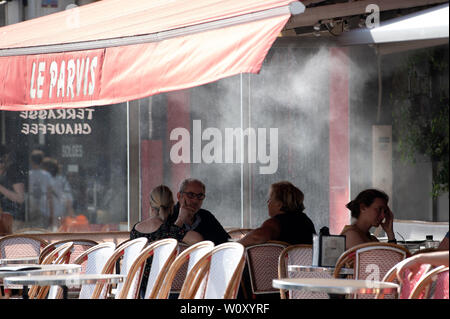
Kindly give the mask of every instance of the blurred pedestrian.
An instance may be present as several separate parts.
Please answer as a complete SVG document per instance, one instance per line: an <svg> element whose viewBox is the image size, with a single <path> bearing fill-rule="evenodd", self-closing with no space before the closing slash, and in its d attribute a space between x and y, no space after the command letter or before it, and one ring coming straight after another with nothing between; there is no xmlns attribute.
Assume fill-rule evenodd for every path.
<svg viewBox="0 0 450 319"><path fill-rule="evenodd" d="M53 196L53 200L54 214L55 220L58 221L58 226L61 226L61 221L64 217L73 215L73 210L72 206L73 198L70 185L65 177L61 173L60 166L57 160L53 158L49 157L45 157L42 162L42 166L45 170L49 172L52 177L52 187L53 191L51 195Z"/></svg>
<svg viewBox="0 0 450 319"><path fill-rule="evenodd" d="M44 151L36 149L31 152L30 161L31 168L29 171L28 195L29 193L29 221L32 227L51 228L54 223L54 214L53 199L51 195L53 193L52 180L51 174L42 168L42 162L44 158Z"/></svg>
<svg viewBox="0 0 450 319"><path fill-rule="evenodd" d="M15 219L15 223L20 224L21 222L18 217L24 203L25 183L25 178L21 172L17 167L14 152L4 145L0 145L0 223L0 233L5 234L11 234L13 231L13 222Z"/></svg>

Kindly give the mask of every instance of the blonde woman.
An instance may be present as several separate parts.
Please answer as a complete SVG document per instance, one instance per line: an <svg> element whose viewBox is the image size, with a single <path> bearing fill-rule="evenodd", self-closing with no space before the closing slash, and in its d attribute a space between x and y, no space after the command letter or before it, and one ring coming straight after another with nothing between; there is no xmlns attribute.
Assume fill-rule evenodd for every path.
<svg viewBox="0 0 450 319"><path fill-rule="evenodd" d="M150 217L134 225L134 226L130 233L130 238L132 239L140 237L144 237L148 238L149 242L155 241L164 238L174 238L188 244L192 244L203 240L202 236L198 233L194 231L188 231L183 222L186 217L180 214L174 223L169 222L169 218L173 213L174 202L171 190L166 185L161 185L153 189L150 195Z"/></svg>
<svg viewBox="0 0 450 319"><path fill-rule="evenodd" d="M269 218L258 228L250 232L244 237L239 242L245 246L264 243L270 240L284 241L290 244L312 244L312 236L316 233L315 228L311 220L303 211L305 207L303 206L304 195L301 190L288 181L283 181L271 185L268 196L267 205Z"/></svg>

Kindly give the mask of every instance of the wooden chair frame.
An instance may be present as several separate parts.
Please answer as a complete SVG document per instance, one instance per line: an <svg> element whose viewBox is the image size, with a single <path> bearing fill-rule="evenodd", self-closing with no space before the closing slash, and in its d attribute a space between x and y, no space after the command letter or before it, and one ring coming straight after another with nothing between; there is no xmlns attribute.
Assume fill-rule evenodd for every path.
<svg viewBox="0 0 450 319"><path fill-rule="evenodd" d="M115 248L116 247L114 243L110 242L102 242L104 243L100 243L90 248L82 253L75 259L73 263L81 265L83 262L87 261L89 254L92 253L92 252L105 247L111 247L113 244Z"/></svg>
<svg viewBox="0 0 450 319"><path fill-rule="evenodd" d="M338 258L333 275L334 278L339 278L341 269L345 266L352 268L354 267L355 259L358 251L362 249L370 249L375 247L396 249L405 252L407 258L411 256L411 254L408 249L400 245L392 243L374 242L369 243L364 243L353 247L347 250Z"/></svg>
<svg viewBox="0 0 450 319"><path fill-rule="evenodd" d="M208 253L203 256L192 268L187 276L179 297L181 299L194 299L198 289L204 279L208 282L209 276L209 269L211 262L212 256L219 251L228 248L236 248L236 244L242 246L242 256L238 262L237 266L225 290L223 299L232 299L236 297L241 277L245 263L245 249L240 243L229 242L218 245Z"/></svg>
<svg viewBox="0 0 450 319"><path fill-rule="evenodd" d="M177 240L172 238L168 238L155 241L151 243L145 248L141 252L132 265L129 270L123 286L116 299L126 299L132 284L134 280L136 275L138 276L137 284L137 292L134 297L134 299L137 299L139 294L139 288L141 284L143 271L146 263L147 259L153 255L155 250L159 247L164 245L173 244L174 248L158 274L151 292L148 298L151 299L155 299L160 289L169 267L169 266L174 260L177 254Z"/></svg>
<svg viewBox="0 0 450 319"><path fill-rule="evenodd" d="M115 244L111 242L103 242L105 243L100 243L88 249L80 254L73 262L73 264L77 264L80 265L84 262L87 261L89 255L93 252L99 249L101 249L107 247L114 247L115 249ZM62 297L63 293L61 288L59 288L57 293L55 299L62 299Z"/></svg>
<svg viewBox="0 0 450 319"><path fill-rule="evenodd" d="M73 242L67 242L62 244L58 247L52 251L44 258L40 264L46 264L44 265L53 264L65 264L69 261L72 247L73 247ZM28 293L29 299L42 299L46 298L48 292L50 287L46 286L38 287L40 286L31 286L31 287Z"/></svg>
<svg viewBox="0 0 450 319"><path fill-rule="evenodd" d="M295 245L291 245L285 248L281 253L279 257L278 270L278 277L279 279L288 277L286 269L287 269L286 260L286 256L291 250L300 249L311 249L312 251L312 245L304 244L297 244ZM283 299L288 299L286 294L286 290L284 289L279 289L280 291L280 298Z"/></svg>
<svg viewBox="0 0 450 319"><path fill-rule="evenodd" d="M160 291L156 298L159 299L167 299L171 290L172 283L175 277L178 273L180 269L185 263L189 262L189 260L191 253L199 249L206 248L214 249L214 243L210 241L203 241L192 245L187 248L177 256L173 262L170 266L169 270L168 270L164 280L165 285L161 287ZM188 274L186 274L187 279Z"/></svg>
<svg viewBox="0 0 450 319"><path fill-rule="evenodd" d="M88 239L67 239L59 241L58 241L48 244L42 251L39 257L39 262L43 262L41 261L52 251L58 246L65 243L70 242L72 242L74 246L79 245L89 245L92 247L98 244L96 241Z"/></svg>
<svg viewBox="0 0 450 319"><path fill-rule="evenodd" d="M113 254L108 260L102 270L101 274L113 274L117 263L122 256L124 255L125 249L134 244L135 241L144 241L148 242L147 238L143 237L135 239L126 241L120 244L116 249ZM106 292L112 284L107 284L97 283L95 287L92 295L92 299L100 299L102 293L105 289L104 288L106 285Z"/></svg>
<svg viewBox="0 0 450 319"><path fill-rule="evenodd" d="M402 290L403 288L403 284L398 276L398 270L404 263L406 259L393 266L388 272L387 272L382 280L384 282L400 283L401 287ZM432 266L428 264L424 264L424 273L422 276L426 275L432 268ZM383 299L385 295L385 293L381 291L376 294L375 299ZM401 296L401 292L400 294L399 298Z"/></svg>
<svg viewBox="0 0 450 319"><path fill-rule="evenodd" d="M447 271L449 271L449 267L443 266L438 266L424 275L418 282L411 292L409 299L418 299L422 291L426 292L424 293L425 299L429 298L430 288L431 285L434 280L435 276L436 276L441 273Z"/></svg>

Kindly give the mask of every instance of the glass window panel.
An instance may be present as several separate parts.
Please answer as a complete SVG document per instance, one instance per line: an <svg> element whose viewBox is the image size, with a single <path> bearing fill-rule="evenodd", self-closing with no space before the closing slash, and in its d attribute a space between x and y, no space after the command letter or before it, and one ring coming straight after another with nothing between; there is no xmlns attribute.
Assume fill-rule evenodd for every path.
<svg viewBox="0 0 450 319"><path fill-rule="evenodd" d="M274 174L261 174L256 166L252 169L253 183L251 227L257 227L268 218L266 201L269 187L273 183L283 180L289 181L301 189L305 196L305 213L312 219L317 231L324 226L328 226L329 201L328 196L328 153L329 149L328 122L328 111L329 107L327 82L323 83L327 69L327 63L318 64L314 63L325 53L316 49L300 49L272 48L261 70L260 74L251 76L251 121L253 127L262 128L278 128L278 168Z"/></svg>
<svg viewBox="0 0 450 319"><path fill-rule="evenodd" d="M2 193L2 207L8 207L14 218L14 232L26 228L41 228L50 231L84 231L119 230L119 225L127 221L127 104L118 105L87 108L20 112L1 112L2 144L7 146L13 156L9 157L11 166L10 181L3 177L2 184L7 184L11 191L18 180L17 173L22 176L25 192L25 201L14 209ZM31 157L34 150L42 151L43 160L40 165L32 164Z"/></svg>

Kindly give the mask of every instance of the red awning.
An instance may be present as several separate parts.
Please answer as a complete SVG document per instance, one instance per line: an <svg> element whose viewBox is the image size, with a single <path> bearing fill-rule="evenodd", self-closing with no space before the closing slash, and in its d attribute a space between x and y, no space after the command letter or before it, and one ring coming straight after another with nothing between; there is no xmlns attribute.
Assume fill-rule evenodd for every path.
<svg viewBox="0 0 450 319"><path fill-rule="evenodd" d="M171 0L104 0L98 2L12 25L0 28L0 110L30 110L77 107L111 104L137 99L159 93L197 86L240 73L255 73L259 71L266 54L292 13L301 13L305 9L302 4L293 0L200 0L191 1Z"/></svg>

